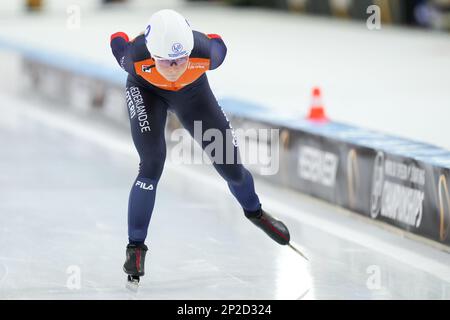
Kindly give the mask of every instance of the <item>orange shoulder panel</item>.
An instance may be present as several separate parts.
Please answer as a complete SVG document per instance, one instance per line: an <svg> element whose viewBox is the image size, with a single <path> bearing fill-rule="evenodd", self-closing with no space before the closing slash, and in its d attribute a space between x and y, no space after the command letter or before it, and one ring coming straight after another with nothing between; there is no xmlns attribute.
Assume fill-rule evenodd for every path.
<svg viewBox="0 0 450 320"><path fill-rule="evenodd" d="M162 89L173 91L177 91L186 86L190 84L196 80L207 71L209 70L210 64L210 60L202 58L190 58L188 62L188 67L184 74L175 82L171 82L165 79L157 70L153 59L148 59L140 61L134 63L135 69L136 74L140 76L150 83Z"/></svg>

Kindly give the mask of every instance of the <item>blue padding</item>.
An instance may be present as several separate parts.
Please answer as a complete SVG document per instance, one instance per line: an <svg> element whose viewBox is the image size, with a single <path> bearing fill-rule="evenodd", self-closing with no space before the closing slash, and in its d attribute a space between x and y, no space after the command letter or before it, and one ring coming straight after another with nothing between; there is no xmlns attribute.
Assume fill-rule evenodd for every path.
<svg viewBox="0 0 450 320"><path fill-rule="evenodd" d="M299 130L333 139L337 142L342 141L365 147L383 151L392 154L407 157L437 166L445 168L450 168L450 151L428 144L394 136L366 129L337 122L330 122L322 123L314 122L304 119L290 119L285 116L282 117L265 108L237 100L229 99L225 99L220 101L223 105L224 109L240 116L259 121L267 122L276 126Z"/></svg>
<svg viewBox="0 0 450 320"><path fill-rule="evenodd" d="M20 53L24 58L64 70L85 76L107 81L116 84L124 84L126 80L126 74L119 68L116 69L96 63L91 62L86 59L79 58L62 53L54 51L32 48L28 46L0 38L0 49L10 50Z"/></svg>

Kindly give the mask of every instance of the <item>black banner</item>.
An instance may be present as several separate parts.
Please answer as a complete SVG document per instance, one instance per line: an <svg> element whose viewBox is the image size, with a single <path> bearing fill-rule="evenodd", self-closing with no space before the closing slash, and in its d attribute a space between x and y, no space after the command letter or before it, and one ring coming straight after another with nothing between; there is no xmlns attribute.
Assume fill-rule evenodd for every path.
<svg viewBox="0 0 450 320"><path fill-rule="evenodd" d="M411 152L401 150L412 150L415 146L413 141L399 141L399 152L390 152L385 150L343 140L326 133L327 124L323 124L324 134L303 129L295 129L241 116L234 116L232 123L237 128L244 127L279 129L280 135L279 169L276 174L262 176L266 179L292 188L307 194L346 208L363 215L398 227L406 231L449 245L450 213L449 169L417 159ZM430 150L430 158L436 151L435 147L419 144L424 151ZM249 166L253 173L259 174ZM441 152L447 156L446 151Z"/></svg>

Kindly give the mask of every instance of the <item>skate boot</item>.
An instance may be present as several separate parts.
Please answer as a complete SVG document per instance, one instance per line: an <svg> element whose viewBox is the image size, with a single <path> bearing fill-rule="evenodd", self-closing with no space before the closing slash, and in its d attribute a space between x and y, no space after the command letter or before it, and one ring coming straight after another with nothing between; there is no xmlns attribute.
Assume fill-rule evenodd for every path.
<svg viewBox="0 0 450 320"><path fill-rule="evenodd" d="M129 284L133 284L137 286L139 284L140 276L143 276L145 273L145 259L146 253L148 249L145 244L137 245L132 244L128 244L126 251L126 260L123 267L124 272L129 275L127 279Z"/></svg>
<svg viewBox="0 0 450 320"><path fill-rule="evenodd" d="M259 212L251 212L244 210L246 217L254 224L265 232L268 236L281 245L285 245L289 244L290 240L290 236L289 231L282 221L277 220L271 216L266 212L260 208Z"/></svg>

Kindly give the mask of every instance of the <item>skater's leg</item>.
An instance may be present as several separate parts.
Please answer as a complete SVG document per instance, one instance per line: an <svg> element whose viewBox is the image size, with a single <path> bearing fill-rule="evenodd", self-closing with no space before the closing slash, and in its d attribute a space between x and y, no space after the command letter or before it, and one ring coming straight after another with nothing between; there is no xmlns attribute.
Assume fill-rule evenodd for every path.
<svg viewBox="0 0 450 320"><path fill-rule="evenodd" d="M289 244L290 238L289 232L286 226L280 221L274 218L262 209L259 199L255 191L254 182L251 174L241 163L237 144L229 122L222 109L218 104L206 80L203 84L193 89L191 93L191 97L184 99L183 105L176 106L175 111L180 121L194 138L204 137L205 132L211 129L217 130L222 135L222 148L215 150L221 152L221 155L214 154L207 152L213 162L214 167L218 172L227 182L231 192L241 205L247 218L276 242L282 245ZM208 140L202 139L198 142L205 151L210 144L214 143L214 139ZM200 121L202 127L194 125L196 121ZM196 136L195 131L201 129L201 134ZM219 162L215 162L218 158Z"/></svg>
<svg viewBox="0 0 450 320"><path fill-rule="evenodd" d="M250 215L260 210L261 206L259 199L255 191L254 183L253 178L250 172L242 165L240 165L242 173L242 179L234 180L229 179L227 182L230 191L238 201L241 205L245 212ZM216 169L219 173L224 172L222 167L216 165ZM226 177L226 173L221 173L221 175Z"/></svg>
<svg viewBox="0 0 450 320"><path fill-rule="evenodd" d="M132 186L129 197L128 216L128 232L130 244L143 244L145 240L155 201L155 196L157 185L163 170L166 153L166 148L164 134L167 112L167 106L163 100L153 93L129 82L127 84L126 96L129 114L131 130L133 141L140 157L139 172Z"/></svg>
<svg viewBox="0 0 450 320"><path fill-rule="evenodd" d="M211 90L206 79L203 84L193 89L189 96L184 101L181 105L177 105L174 109L180 121L194 138L194 130L201 130L201 138L205 132L212 129L221 134L222 140L222 147L218 150L214 150L214 155L213 164L218 173L225 179L231 192L246 212L257 212L261 207L259 199L255 191L254 182L251 174L241 163L237 143L231 126L222 109L218 104ZM204 150L215 140L211 138L212 141L196 141L201 145Z"/></svg>

